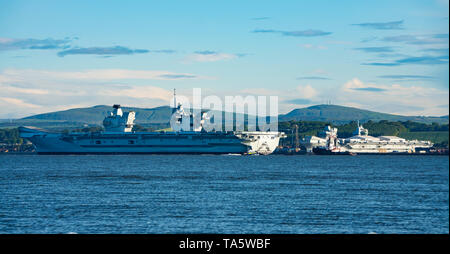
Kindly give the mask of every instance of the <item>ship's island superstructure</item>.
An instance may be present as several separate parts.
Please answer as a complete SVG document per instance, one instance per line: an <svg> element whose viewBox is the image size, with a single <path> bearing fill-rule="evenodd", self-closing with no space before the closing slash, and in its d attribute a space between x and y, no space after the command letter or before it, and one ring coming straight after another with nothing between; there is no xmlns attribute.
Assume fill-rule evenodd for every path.
<svg viewBox="0 0 450 254"><path fill-rule="evenodd" d="M103 120L104 131L87 133L52 133L32 127L19 127L20 136L32 142L38 154L260 154L265 155L270 154L277 148L280 138L284 138L285 134L281 132L270 131L266 132L258 131L216 131L206 132L203 127L204 121L207 117L207 112L202 112L200 124L197 128L192 122L194 118L192 112L185 112L181 104L175 104L171 122L172 131L148 132L137 132L133 131L135 112L123 112L120 105L113 105L113 111ZM188 118L189 124L185 122Z"/></svg>

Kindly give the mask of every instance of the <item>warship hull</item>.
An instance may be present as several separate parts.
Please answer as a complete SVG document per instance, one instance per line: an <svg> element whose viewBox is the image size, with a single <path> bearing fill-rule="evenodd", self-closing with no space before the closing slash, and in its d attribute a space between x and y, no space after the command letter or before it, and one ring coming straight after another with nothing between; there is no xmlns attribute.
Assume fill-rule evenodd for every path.
<svg viewBox="0 0 450 254"><path fill-rule="evenodd" d="M65 134L49 133L24 127L20 127L21 136L31 141L35 147L37 154L231 154L245 154L250 153L269 154L273 152L278 145L280 137L276 134L272 133L234 133L216 132L212 133L186 132L179 133L175 132L165 133L140 133L136 132L130 133L105 133L73 134Z"/></svg>

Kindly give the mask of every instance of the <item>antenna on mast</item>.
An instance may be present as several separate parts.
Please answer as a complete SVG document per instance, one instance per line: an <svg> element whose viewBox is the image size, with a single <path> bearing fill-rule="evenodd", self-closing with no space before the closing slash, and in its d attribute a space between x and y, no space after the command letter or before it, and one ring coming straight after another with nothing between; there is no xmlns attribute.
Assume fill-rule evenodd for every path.
<svg viewBox="0 0 450 254"><path fill-rule="evenodd" d="M359 122L359 120L357 120L357 124L358 128L357 126L358 130L358 136L362 135L361 134L361 130Z"/></svg>
<svg viewBox="0 0 450 254"><path fill-rule="evenodd" d="M174 108L176 108L177 107L176 102L176 90L174 87L173 91L174 101Z"/></svg>
<svg viewBox="0 0 450 254"><path fill-rule="evenodd" d="M172 110L172 114L176 112L177 110L176 94L176 90L174 87L173 92L173 98L174 96L173 101L174 104Z"/></svg>

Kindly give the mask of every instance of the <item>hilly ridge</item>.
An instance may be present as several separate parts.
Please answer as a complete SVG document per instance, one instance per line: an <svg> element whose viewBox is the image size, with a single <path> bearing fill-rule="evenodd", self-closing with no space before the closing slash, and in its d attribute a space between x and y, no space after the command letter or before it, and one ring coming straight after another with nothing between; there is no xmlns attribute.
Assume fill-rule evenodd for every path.
<svg viewBox="0 0 450 254"><path fill-rule="evenodd" d="M23 118L25 120L29 120L33 119L40 120L53 120L74 121L81 122L89 124L101 124L105 116L112 110L112 106L100 105L87 108L78 108L48 113L40 114ZM123 112L132 111L136 111L136 123L167 123L172 111L169 106L160 106L162 107L150 108L122 107Z"/></svg>
<svg viewBox="0 0 450 254"><path fill-rule="evenodd" d="M430 124L434 122L441 124L445 124L449 122L448 116L437 117L423 116L406 116L383 113L349 107L334 105L317 105L311 107L295 109L286 114L279 115L279 121L313 121L330 122L336 124L342 124L358 120L362 123L366 122L370 120L375 121L387 120L390 121L410 121ZM101 125L104 118L112 108L111 106L101 105L85 108L77 108L61 111L39 114L19 119L0 122L0 128L11 127L16 127L22 125L29 125L43 128L56 129L73 128L83 126ZM140 125L149 126L168 126L172 110L169 106L160 106L162 107L150 108L122 107L123 111L136 111L136 116L135 123Z"/></svg>
<svg viewBox="0 0 450 254"><path fill-rule="evenodd" d="M292 120L299 121L314 121L331 122L336 124L340 124L358 120L363 123L370 120L375 121L387 120L390 121L410 121L424 123L448 123L449 119L448 116L437 117L427 116L406 116L383 113L366 110L350 107L335 105L317 105L305 108L295 109L288 113L283 115L279 115L279 121L288 121Z"/></svg>

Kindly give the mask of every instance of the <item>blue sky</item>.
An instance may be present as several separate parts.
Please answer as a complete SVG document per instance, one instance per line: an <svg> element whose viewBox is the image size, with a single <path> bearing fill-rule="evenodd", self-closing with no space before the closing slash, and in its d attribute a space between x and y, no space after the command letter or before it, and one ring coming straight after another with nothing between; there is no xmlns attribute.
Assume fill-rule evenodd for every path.
<svg viewBox="0 0 450 254"><path fill-rule="evenodd" d="M0 0L0 118L13 118L68 108L119 103L124 105L147 107L168 105L172 89L176 88L179 94L190 95L194 87L202 88L203 95L278 95L280 113L285 113L293 109L327 102L389 113L409 115L448 115L449 71L448 0L394 1L72 1L15 1Z"/></svg>

